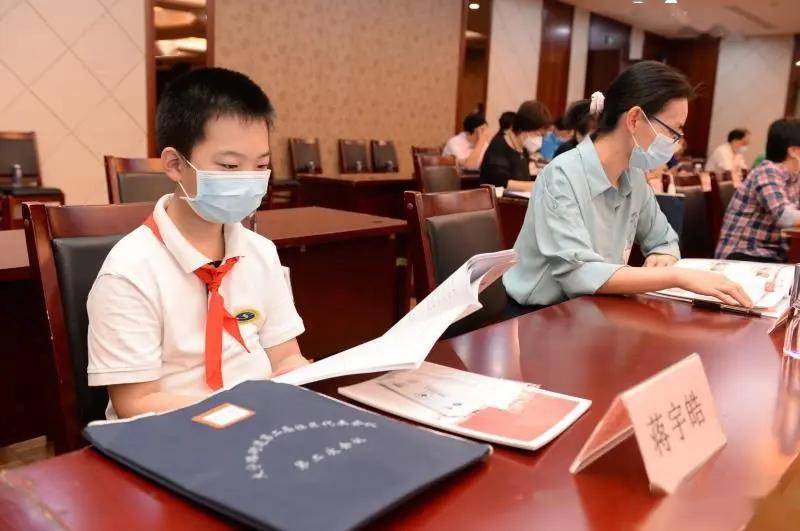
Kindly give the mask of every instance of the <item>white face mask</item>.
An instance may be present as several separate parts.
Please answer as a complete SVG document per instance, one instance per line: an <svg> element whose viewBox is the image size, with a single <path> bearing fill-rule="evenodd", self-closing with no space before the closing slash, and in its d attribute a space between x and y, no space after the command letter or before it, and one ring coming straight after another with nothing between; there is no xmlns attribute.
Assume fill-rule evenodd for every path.
<svg viewBox="0 0 800 531"><path fill-rule="evenodd" d="M640 169L646 172L657 168L667 163L673 156L679 144L664 135L657 132L653 127L646 115L642 113L656 136L646 151L641 147L633 134L632 135L635 145L631 153L629 164L630 167Z"/></svg>
<svg viewBox="0 0 800 531"><path fill-rule="evenodd" d="M541 149L543 142L543 137L540 135L526 137L523 142L523 146L527 151L531 155L537 152Z"/></svg>
<svg viewBox="0 0 800 531"><path fill-rule="evenodd" d="M240 221L259 207L262 199L266 192L270 175L270 170L257 171L210 171L198 170L188 159L184 158L188 165L194 169L196 174L196 186L197 192L194 198L189 197L182 183L179 184L185 195L184 199L201 218L212 223L236 223Z"/></svg>
<svg viewBox="0 0 800 531"><path fill-rule="evenodd" d="M739 154L745 154L748 150L748 146L741 146L737 148L736 151Z"/></svg>

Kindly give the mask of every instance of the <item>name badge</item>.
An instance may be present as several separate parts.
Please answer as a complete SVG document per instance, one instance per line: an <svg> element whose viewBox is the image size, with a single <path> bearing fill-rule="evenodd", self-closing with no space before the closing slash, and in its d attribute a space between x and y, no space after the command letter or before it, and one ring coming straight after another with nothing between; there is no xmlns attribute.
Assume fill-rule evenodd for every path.
<svg viewBox="0 0 800 531"><path fill-rule="evenodd" d="M570 467L570 472L576 474L633 434L639 447L651 487L669 493L674 492L683 479L695 471L727 442L718 419L708 381L699 355L695 353L669 367L616 397Z"/></svg>

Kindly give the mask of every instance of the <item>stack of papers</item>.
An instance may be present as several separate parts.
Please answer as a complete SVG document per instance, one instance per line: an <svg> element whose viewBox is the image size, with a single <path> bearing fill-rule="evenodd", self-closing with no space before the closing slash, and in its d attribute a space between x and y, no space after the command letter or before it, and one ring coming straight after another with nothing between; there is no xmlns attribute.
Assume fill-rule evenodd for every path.
<svg viewBox="0 0 800 531"><path fill-rule="evenodd" d="M424 361L435 343L452 323L476 311L482 307L478 299L480 292L493 282L501 277L503 273L516 263L517 253L512 249L492 253L480 254L472 257L433 291L381 337L272 379L276 382L300 385L330 378L348 375L416 368Z"/></svg>
<svg viewBox="0 0 800 531"><path fill-rule="evenodd" d="M550 442L582 415L590 407L591 401L539 389L537 385L485 376L425 362L417 369L390 373L369 381L338 389L342 395L388 413L439 429L486 441L534 451Z"/></svg>
<svg viewBox="0 0 800 531"><path fill-rule="evenodd" d="M740 284L754 304L754 309L758 310L765 317L779 318L786 310L789 304L789 295L793 279L793 265L706 259L681 259L673 267L721 273L732 281ZM652 295L687 301L698 300L719 303L720 300L712 296L698 294L678 288L672 288L650 294Z"/></svg>

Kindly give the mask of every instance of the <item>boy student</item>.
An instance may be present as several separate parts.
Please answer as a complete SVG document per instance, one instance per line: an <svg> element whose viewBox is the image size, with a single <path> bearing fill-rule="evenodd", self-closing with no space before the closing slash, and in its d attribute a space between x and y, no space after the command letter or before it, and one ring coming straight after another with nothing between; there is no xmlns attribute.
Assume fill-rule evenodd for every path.
<svg viewBox="0 0 800 531"><path fill-rule="evenodd" d="M245 75L218 67L192 71L171 83L164 92L157 111L158 142L165 173L176 183L175 193L162 197L145 223L118 242L107 256L88 297L88 379L91 386L107 386L110 398L106 416L111 419L179 408L195 402L215 391L250 379L265 379L307 364L295 338L304 331L273 243L242 226L240 221L258 207L268 187L269 126L274 110L265 93Z"/></svg>

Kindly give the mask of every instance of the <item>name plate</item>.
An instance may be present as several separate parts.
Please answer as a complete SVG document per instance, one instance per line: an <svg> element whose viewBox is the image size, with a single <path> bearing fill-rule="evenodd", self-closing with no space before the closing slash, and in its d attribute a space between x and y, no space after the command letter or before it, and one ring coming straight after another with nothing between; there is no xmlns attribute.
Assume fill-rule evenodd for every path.
<svg viewBox="0 0 800 531"><path fill-rule="evenodd" d="M674 492L683 479L696 470L727 442L719 422L707 378L699 355L695 353L669 367L616 397L570 467L570 472L576 474L633 434L636 438L651 486L655 489L670 493Z"/></svg>

